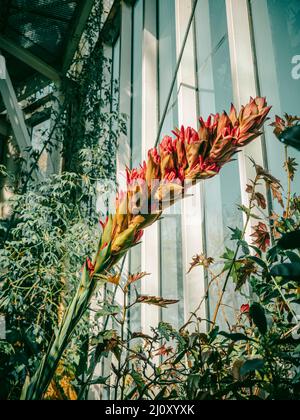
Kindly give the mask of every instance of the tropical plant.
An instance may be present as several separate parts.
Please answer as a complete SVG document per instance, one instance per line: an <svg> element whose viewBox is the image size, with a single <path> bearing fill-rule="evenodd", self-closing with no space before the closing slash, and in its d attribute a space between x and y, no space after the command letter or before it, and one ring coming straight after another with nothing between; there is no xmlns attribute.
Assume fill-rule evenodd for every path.
<svg viewBox="0 0 300 420"><path fill-rule="evenodd" d="M140 168L127 171L127 191L119 193L117 197L115 215L109 215L104 224L97 251L92 261L88 257L83 267L81 278L75 295L70 303L48 350L32 379L27 379L23 392L23 399L41 399L46 391L50 383L79 322L86 313L100 280L107 281L109 271L126 255L127 251L138 243L143 233L143 229L157 221L165 208L184 196L188 187L197 180L210 178L218 174L223 165L230 161L240 148L251 142L261 134L260 129L265 121L270 109L263 98L251 99L238 115L233 105L229 116L225 113L211 117L205 122L200 118L200 128L198 132L190 128L175 131L175 140L168 137L164 138L159 148L159 152L155 149L149 151L148 162L143 164Z"/></svg>

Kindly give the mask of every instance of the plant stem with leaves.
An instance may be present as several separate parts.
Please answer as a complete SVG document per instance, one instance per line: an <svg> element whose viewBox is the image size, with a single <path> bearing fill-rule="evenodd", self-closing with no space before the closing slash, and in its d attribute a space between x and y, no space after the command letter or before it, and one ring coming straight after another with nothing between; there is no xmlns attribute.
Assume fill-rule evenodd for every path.
<svg viewBox="0 0 300 420"><path fill-rule="evenodd" d="M257 174L253 183L253 188L249 202L249 205L246 214L246 218L240 240L238 241L236 249L231 264L227 273L223 287L218 301L216 306L212 320L212 328L215 326L220 307L221 307L222 303L227 287L232 271L235 266L241 246L241 242L244 238L248 228L249 223L251 220L251 212L253 208L253 204L255 199L256 188L261 177Z"/></svg>

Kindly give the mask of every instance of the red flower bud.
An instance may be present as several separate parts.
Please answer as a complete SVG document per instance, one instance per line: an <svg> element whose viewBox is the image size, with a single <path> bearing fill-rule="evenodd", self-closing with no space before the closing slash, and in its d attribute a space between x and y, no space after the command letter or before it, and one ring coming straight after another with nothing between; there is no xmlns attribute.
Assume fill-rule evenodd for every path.
<svg viewBox="0 0 300 420"><path fill-rule="evenodd" d="M243 314L248 314L250 310L250 305L248 304L243 304L240 309L240 312Z"/></svg>
<svg viewBox="0 0 300 420"><path fill-rule="evenodd" d="M88 257L86 260L86 265L89 272L91 278L94 275L95 267L92 262Z"/></svg>

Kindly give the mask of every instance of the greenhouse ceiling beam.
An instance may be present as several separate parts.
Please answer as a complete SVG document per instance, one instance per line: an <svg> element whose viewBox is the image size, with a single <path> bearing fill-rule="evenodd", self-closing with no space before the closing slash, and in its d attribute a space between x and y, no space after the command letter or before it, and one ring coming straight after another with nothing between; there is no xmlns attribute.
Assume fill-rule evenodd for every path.
<svg viewBox="0 0 300 420"><path fill-rule="evenodd" d="M19 60L31 67L38 72L54 82L59 83L61 79L60 72L53 67L48 64L41 59L37 57L25 48L21 47L2 35L0 35L0 41L1 49L4 50Z"/></svg>
<svg viewBox="0 0 300 420"><path fill-rule="evenodd" d="M2 96L4 104L6 108L11 125L17 142L21 152L24 152L31 144L30 138L25 121L23 113L20 107L6 67L6 62L4 57L0 54L0 92Z"/></svg>
<svg viewBox="0 0 300 420"><path fill-rule="evenodd" d="M66 46L62 69L64 74L68 71L73 59L79 44L86 25L88 19L90 15L94 4L94 0L88 0L81 2L81 4L72 25Z"/></svg>
<svg viewBox="0 0 300 420"><path fill-rule="evenodd" d="M28 156L28 151L31 147L31 141L30 137L25 121L23 113L20 107L9 75L7 70L5 58L0 54L0 93L2 96L4 104L6 108L11 125L12 130L16 141L20 150L22 157L26 159ZM40 178L40 172L35 169L33 174L36 178Z"/></svg>

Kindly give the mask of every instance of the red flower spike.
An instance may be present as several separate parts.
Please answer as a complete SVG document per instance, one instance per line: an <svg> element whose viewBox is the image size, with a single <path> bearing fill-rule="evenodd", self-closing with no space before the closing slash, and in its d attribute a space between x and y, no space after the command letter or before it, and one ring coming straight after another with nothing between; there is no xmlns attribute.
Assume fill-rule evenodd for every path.
<svg viewBox="0 0 300 420"><path fill-rule="evenodd" d="M225 164L231 161L240 148L248 144L260 135L260 131L270 109L267 105L265 98L251 98L248 104L240 109L239 115L232 104L229 115L225 112L209 116L206 120L199 118L199 132L190 127L182 127L174 131L175 138L164 137L159 147L149 150L147 162L138 168L127 170L127 192L118 194L116 214L113 219L113 224L111 241L112 245L112 254L120 252L123 246L127 248L133 245L140 239L143 229L158 220L163 210L175 203L179 196L184 197L185 180L193 181L189 185L200 179L208 179L217 175ZM269 232L259 227L252 235L263 249L269 245Z"/></svg>

